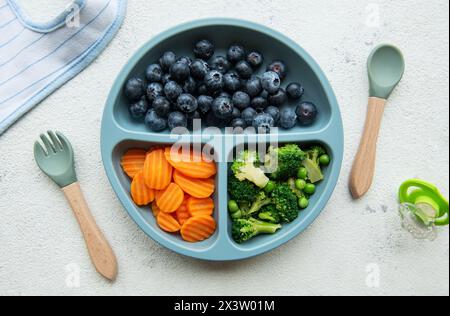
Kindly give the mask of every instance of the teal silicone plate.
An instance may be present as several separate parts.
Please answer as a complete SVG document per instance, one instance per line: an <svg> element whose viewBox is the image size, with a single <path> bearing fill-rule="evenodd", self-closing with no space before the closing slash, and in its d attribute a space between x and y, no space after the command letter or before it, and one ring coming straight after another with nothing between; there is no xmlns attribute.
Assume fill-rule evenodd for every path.
<svg viewBox="0 0 450 316"><path fill-rule="evenodd" d="M319 215L330 198L337 183L343 158L343 125L338 104L330 84L318 65L300 46L285 36L266 27L245 21L226 19L208 19L185 24L167 31L149 41L133 56L121 72L113 86L105 107L101 133L101 148L104 166L108 177L115 192L129 214L144 232L160 244L180 254L205 260L222 261L237 260L256 256L274 249L287 242L305 230ZM215 43L219 53L224 53L224 49L234 42L241 43L250 49L255 49L264 53L266 60L283 59L289 67L289 75L285 82L300 81L307 91L304 100L311 101L317 105L320 115L316 123L309 127L297 127L290 131L280 130L278 138L279 143L297 143L301 145L312 143L320 143L327 147L332 157L332 164L326 169L326 179L318 185L317 192L311 199L310 207L302 212L299 218L274 235L258 237L243 245L236 244L230 237L231 226L227 208L228 195L227 191L228 165L226 161L218 162L217 189L214 197L216 204L215 216L218 224L218 229L214 236L206 241L194 244L185 242L178 236L165 233L159 229L148 207L139 209L130 199L130 181L120 168L120 158L128 149L135 148L149 149L152 145L173 144L180 139L167 133L151 133L142 122L133 121L128 112L128 102L123 93L123 85L130 77L143 75L146 66L156 61L164 51L171 50L180 55L185 54L191 56L192 43L206 37ZM223 157L232 154L236 146L258 142L257 136L239 137L231 135L196 135L184 140L212 145L217 155Z"/></svg>

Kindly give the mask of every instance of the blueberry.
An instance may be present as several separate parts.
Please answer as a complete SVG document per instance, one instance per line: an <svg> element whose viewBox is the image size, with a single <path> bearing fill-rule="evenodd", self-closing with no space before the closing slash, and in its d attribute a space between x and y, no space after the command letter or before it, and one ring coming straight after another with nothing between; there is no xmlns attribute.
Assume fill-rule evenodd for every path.
<svg viewBox="0 0 450 316"><path fill-rule="evenodd" d="M230 98L231 100L232 96L227 92L223 91L219 93L218 93L216 97L221 97Z"/></svg>
<svg viewBox="0 0 450 316"><path fill-rule="evenodd" d="M170 71L171 76L175 81L179 82L183 82L189 78L190 74L190 69L189 65L186 61L182 60L180 60L171 66Z"/></svg>
<svg viewBox="0 0 450 316"><path fill-rule="evenodd" d="M228 73L224 75L223 80L224 78L224 86L226 90L230 92L234 92L238 90L241 86L241 81L238 75L234 72L228 72Z"/></svg>
<svg viewBox="0 0 450 316"><path fill-rule="evenodd" d="M266 113L260 113L255 116L253 121L253 125L252 126L259 132L265 133L269 132L271 128L275 127L275 122L272 116Z"/></svg>
<svg viewBox="0 0 450 316"><path fill-rule="evenodd" d="M255 69L261 67L264 62L264 58L262 54L258 52L254 51L250 53L249 53L246 59L249 64Z"/></svg>
<svg viewBox="0 0 450 316"><path fill-rule="evenodd" d="M241 117L244 121L247 126L251 126L253 125L253 121L255 117L257 114L256 110L250 107L249 107L245 109L244 109L241 114Z"/></svg>
<svg viewBox="0 0 450 316"><path fill-rule="evenodd" d="M194 51L195 56L198 58L205 60L209 60L214 54L215 48L213 44L209 41L205 39L206 40L202 40L195 44Z"/></svg>
<svg viewBox="0 0 450 316"><path fill-rule="evenodd" d="M289 84L286 91L289 98L293 100L297 100L301 99L304 94L304 89L301 84L296 83L292 83L290 84Z"/></svg>
<svg viewBox="0 0 450 316"><path fill-rule="evenodd" d="M159 116L163 117L167 117L170 113L172 108L171 105L170 101L166 100L168 99L164 97L159 97L155 99L153 103L153 108L158 115Z"/></svg>
<svg viewBox="0 0 450 316"><path fill-rule="evenodd" d="M146 99L144 98L141 99L141 100L137 102L132 104L129 108L130 113L133 118L135 119L139 119L144 117L148 111L149 105Z"/></svg>
<svg viewBox="0 0 450 316"><path fill-rule="evenodd" d="M269 105L267 99L266 100L263 96L259 96L252 99L251 104L252 107L257 110L262 110L266 108Z"/></svg>
<svg viewBox="0 0 450 316"><path fill-rule="evenodd" d="M281 88L276 94L271 95L270 94L268 98L269 104L275 106L279 107L283 105L287 102L288 98L286 93L284 89Z"/></svg>
<svg viewBox="0 0 450 316"><path fill-rule="evenodd" d="M198 103L198 110L200 113L200 114L204 115L208 113L212 107L214 100L211 96L210 96L203 95L199 96L197 101Z"/></svg>
<svg viewBox="0 0 450 316"><path fill-rule="evenodd" d="M128 99L132 101L137 101L142 98L145 94L145 89L144 82L142 79L136 78L132 78L127 81L125 88L125 93Z"/></svg>
<svg viewBox="0 0 450 316"><path fill-rule="evenodd" d="M146 77L149 82L159 82L162 80L163 72L163 71L160 65L158 64L153 64L149 66L148 67L146 71Z"/></svg>
<svg viewBox="0 0 450 316"><path fill-rule="evenodd" d="M291 129L296 125L297 119L297 115L294 109L289 107L286 107L280 111L280 119L279 123L280 127L284 128L285 129Z"/></svg>
<svg viewBox="0 0 450 316"><path fill-rule="evenodd" d="M227 58L231 63L235 64L242 60L244 60L246 56L245 50L242 46L238 45L232 45L229 49L227 53Z"/></svg>
<svg viewBox="0 0 450 316"><path fill-rule="evenodd" d="M209 91L205 83L200 83L197 88L197 94L200 95L209 95Z"/></svg>
<svg viewBox="0 0 450 316"><path fill-rule="evenodd" d="M156 110L150 109L152 110L149 110L145 118L145 122L148 127L153 131L158 132L162 131L167 128L167 121L166 119L159 116L158 115L155 111Z"/></svg>
<svg viewBox="0 0 450 316"><path fill-rule="evenodd" d="M209 71L205 78L205 83L209 91L212 92L219 91L223 89L224 85L224 79L222 73L217 70Z"/></svg>
<svg viewBox="0 0 450 316"><path fill-rule="evenodd" d="M196 92L197 88L197 84L195 80L191 77L189 77L185 82L183 86L183 88L184 92L189 94L193 94Z"/></svg>
<svg viewBox="0 0 450 316"><path fill-rule="evenodd" d="M247 125L243 119L241 118L235 118L237 119L233 119L233 121L231 123L231 127L236 128L234 129L239 128L245 129L247 126Z"/></svg>
<svg viewBox="0 0 450 316"><path fill-rule="evenodd" d="M198 110L198 103L196 98L190 94L181 94L178 99L176 105L178 109L178 110L184 113L192 113Z"/></svg>
<svg viewBox="0 0 450 316"><path fill-rule="evenodd" d="M276 125L279 122L281 114L280 113L280 109L277 107L273 106L269 106L263 111L266 113L272 116Z"/></svg>
<svg viewBox="0 0 450 316"><path fill-rule="evenodd" d="M288 69L284 62L280 61L281 60L277 60L273 62L267 67L267 71L269 71L276 72L279 76L282 81L285 77L286 79Z"/></svg>
<svg viewBox="0 0 450 316"><path fill-rule="evenodd" d="M260 97L261 97L268 101L270 95L269 92L268 92L265 90L263 90L259 96Z"/></svg>
<svg viewBox="0 0 450 316"><path fill-rule="evenodd" d="M175 102L178 98L183 92L183 90L181 86L177 83L175 81L171 81L167 83L164 88L164 92L166 96L170 101Z"/></svg>
<svg viewBox="0 0 450 316"><path fill-rule="evenodd" d="M191 58L187 56L182 56L184 57L180 57L177 61L178 62L182 62L186 63L190 68L191 63L192 65L192 60Z"/></svg>
<svg viewBox="0 0 450 316"><path fill-rule="evenodd" d="M220 119L224 119L224 120L232 118L234 108L231 99L227 97L219 97L214 100L212 107L212 110L215 116Z"/></svg>
<svg viewBox="0 0 450 316"><path fill-rule="evenodd" d="M197 130L199 129L198 126L201 130L201 115L198 111L195 111L195 112L188 114L187 113L188 129L193 130L194 130L194 126L196 131ZM194 124L194 120L195 122L195 127Z"/></svg>
<svg viewBox="0 0 450 316"><path fill-rule="evenodd" d="M232 117L233 119L240 118L241 118L241 111L235 107L233 108Z"/></svg>
<svg viewBox="0 0 450 316"><path fill-rule="evenodd" d="M279 76L276 72L270 71L265 73L264 73L261 79L262 88L271 94L276 94L279 90L281 85L281 81Z"/></svg>
<svg viewBox="0 0 450 316"><path fill-rule="evenodd" d="M172 81L171 75L168 73L167 73L163 75L161 81L161 83L165 86L168 82Z"/></svg>
<svg viewBox="0 0 450 316"><path fill-rule="evenodd" d="M152 103L157 98L164 95L164 90L163 86L159 83L153 82L155 83L151 83L147 86L147 90L146 92L148 100Z"/></svg>
<svg viewBox="0 0 450 316"><path fill-rule="evenodd" d="M233 101L233 105L240 110L243 110L250 106L251 100L250 96L246 93L241 91L237 91L239 92L234 93L232 100Z"/></svg>
<svg viewBox="0 0 450 316"><path fill-rule="evenodd" d="M173 112L169 114L168 121L168 125L171 131L172 130L176 128L181 127L187 128L187 126L188 124L186 115L180 112Z"/></svg>
<svg viewBox="0 0 450 316"><path fill-rule="evenodd" d="M211 69L216 70L223 74L227 73L230 70L231 66L230 62L224 57L222 56L216 56L210 61L210 65Z"/></svg>
<svg viewBox="0 0 450 316"><path fill-rule="evenodd" d="M247 81L246 86L246 91L250 97L255 97L259 95L260 95L263 90L261 83L261 81L259 77L253 76Z"/></svg>
<svg viewBox="0 0 450 316"><path fill-rule="evenodd" d="M245 61L241 61L239 62L238 62L235 68L240 77L244 79L250 79L253 74L253 69L251 65L247 62Z"/></svg>
<svg viewBox="0 0 450 316"><path fill-rule="evenodd" d="M197 80L204 80L204 79L206 75L209 71L209 65L204 61L200 59L196 59L190 66L190 68L191 76Z"/></svg>
<svg viewBox="0 0 450 316"><path fill-rule="evenodd" d="M160 56L159 63L165 73L169 71L171 66L176 62L176 56L174 52L168 51L169 52L165 52L161 57Z"/></svg>
<svg viewBox="0 0 450 316"><path fill-rule="evenodd" d="M297 108L296 112L298 117L298 121L299 121L301 125L310 125L314 123L317 117L318 113L318 111L316 107L313 103L309 102L302 102Z"/></svg>

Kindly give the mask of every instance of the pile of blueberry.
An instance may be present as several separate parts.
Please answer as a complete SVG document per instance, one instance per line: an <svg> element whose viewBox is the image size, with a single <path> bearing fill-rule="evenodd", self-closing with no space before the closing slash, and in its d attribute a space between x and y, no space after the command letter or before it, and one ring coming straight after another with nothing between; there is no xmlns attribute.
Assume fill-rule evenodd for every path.
<svg viewBox="0 0 450 316"><path fill-rule="evenodd" d="M214 56L215 47L209 40L200 40L194 47L195 61L188 57L179 58L172 52L163 53L158 63L150 65L146 71L146 80L139 78L131 78L126 84L125 93L131 104L129 108L132 117L136 119L145 118L145 123L154 132L183 127L192 129L194 119L201 119L206 126L243 128L252 127L264 132L273 127L292 129L298 123L303 126L312 124L317 116L317 107L312 102L301 102L296 106L287 105L288 101L299 101L304 94L304 89L300 83L291 83L283 90L282 83L287 75L287 66L281 61L275 61L268 66L265 73L260 76L255 75L263 65L265 59L261 53L255 51L247 52L241 45L232 45L225 56Z"/></svg>

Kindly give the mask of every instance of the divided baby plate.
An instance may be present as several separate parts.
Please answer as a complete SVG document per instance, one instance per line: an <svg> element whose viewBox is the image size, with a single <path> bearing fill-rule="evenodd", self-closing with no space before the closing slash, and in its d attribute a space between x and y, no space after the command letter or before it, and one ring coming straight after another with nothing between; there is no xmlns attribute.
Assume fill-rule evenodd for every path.
<svg viewBox="0 0 450 316"><path fill-rule="evenodd" d="M244 21L225 19L208 19L185 24L167 31L152 39L134 55L121 72L113 86L105 107L101 132L101 149L105 170L113 188L128 213L144 232L160 244L180 254L200 259L216 261L225 261L249 258L272 250L287 242L305 230L319 215L327 203L338 181L343 157L343 128L339 107L331 86L320 68L312 58L297 44L283 35L263 26ZM159 229L149 207L140 208L134 204L130 196L130 180L121 169L120 162L122 156L128 149L137 148L148 149L156 145L171 145L180 140L168 132L154 133L147 129L145 125L132 119L128 111L128 101L123 92L123 86L128 79L134 76L142 76L147 66L155 61L166 51L173 51L178 55L192 55L190 50L195 42L205 37L215 43L218 53L225 53L225 49L232 43L241 43L247 47L263 52L267 61L283 59L289 67L289 74L285 82L301 82L307 92L302 100L315 102L319 111L319 117L313 126L297 127L289 131L280 129L276 139L280 145L286 143L296 143L304 147L313 143L319 143L327 148L332 158L332 164L326 169L325 180L318 185L316 194L312 197L309 207L303 211L295 222L284 226L277 234L258 237L242 245L235 243L231 237L231 221L228 214L227 206L228 198L227 185L229 173L229 164L226 159L219 159L216 181L215 206L215 216L218 226L216 233L209 239L200 243L187 243L178 236L166 233ZM230 157L237 147L259 142L257 135L240 136L224 134L218 135L199 134L194 136L185 136L184 140L213 146L217 157ZM273 140L274 135L261 137Z"/></svg>

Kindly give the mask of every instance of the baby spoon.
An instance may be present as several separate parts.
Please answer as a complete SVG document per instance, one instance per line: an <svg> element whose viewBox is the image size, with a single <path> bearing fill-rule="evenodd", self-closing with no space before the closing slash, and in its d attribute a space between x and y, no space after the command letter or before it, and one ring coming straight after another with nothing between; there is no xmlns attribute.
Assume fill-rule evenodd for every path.
<svg viewBox="0 0 450 316"><path fill-rule="evenodd" d="M358 199L365 195L369 190L372 184L375 171L377 144L379 133L383 115L387 101L392 92L402 79L405 69L405 62L401 51L397 48L391 45L380 45L374 49L369 58L368 63L368 71L370 83L370 95L365 128L360 145L353 167L350 179L350 190L354 198Z"/></svg>

